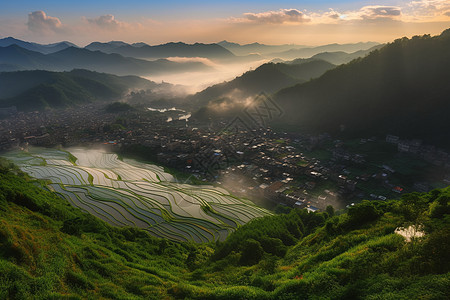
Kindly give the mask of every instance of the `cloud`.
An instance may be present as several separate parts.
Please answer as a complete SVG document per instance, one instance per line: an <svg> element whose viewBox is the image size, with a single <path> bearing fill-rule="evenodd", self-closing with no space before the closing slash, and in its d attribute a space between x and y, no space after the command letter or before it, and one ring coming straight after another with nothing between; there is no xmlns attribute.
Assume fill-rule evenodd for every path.
<svg viewBox="0 0 450 300"><path fill-rule="evenodd" d="M64 28L61 22L58 18L49 16L43 11L34 11L28 15L28 20L27 25L29 30L33 32L46 34L50 33L59 32Z"/></svg>
<svg viewBox="0 0 450 300"><path fill-rule="evenodd" d="M402 16L402 11L400 7L390 6L364 6L358 10L352 11L348 11L340 14L340 20L353 21L363 20L367 21L382 20L391 20L398 19Z"/></svg>
<svg viewBox="0 0 450 300"><path fill-rule="evenodd" d="M270 11L258 13L245 13L243 18L235 18L231 20L237 23L243 23L248 22L264 24L284 24L282 23L298 24L310 22L316 24L333 24L338 22L351 21L395 20L401 17L402 11L400 7L392 6L385 6L374 5L370 6L364 6L359 9L351 11L339 12L331 8L326 12L312 12L306 13L296 9L281 9L278 11Z"/></svg>
<svg viewBox="0 0 450 300"><path fill-rule="evenodd" d="M96 18L92 19L84 19L90 24L95 25L104 30L116 31L120 29L128 26L128 24L124 22L121 22L115 19L114 15L108 14L106 15L100 16Z"/></svg>
<svg viewBox="0 0 450 300"><path fill-rule="evenodd" d="M244 16L247 21L259 23L273 24L292 23L301 23L308 22L310 19L305 18L305 14L297 9L281 9L278 11L270 11L259 13L245 13Z"/></svg>
<svg viewBox="0 0 450 300"><path fill-rule="evenodd" d="M450 1L446 0L415 0L403 2L397 6L383 5L368 5L345 11L338 11L332 8L325 12L321 11L302 12L300 9L281 9L277 11L270 11L258 13L246 13L240 18L231 18L233 23L243 23L278 24L288 23L293 24L299 24L309 22L308 24L333 24L354 23L362 24L363 23L386 23L392 24L392 21L408 22L447 21L450 14Z"/></svg>
<svg viewBox="0 0 450 300"><path fill-rule="evenodd" d="M197 62L202 63L208 66L212 67L216 67L218 65L210 60L210 59L202 57L167 57L166 59L170 61L181 63L192 63Z"/></svg>
<svg viewBox="0 0 450 300"><path fill-rule="evenodd" d="M360 10L361 14L361 18L366 19L388 18L392 18L397 17L401 15L401 10L399 7L387 6L365 6Z"/></svg>
<svg viewBox="0 0 450 300"><path fill-rule="evenodd" d="M450 8L450 2L447 0L421 0L417 1L413 1L408 4L409 11L411 15L417 18L427 19L434 18L438 18L444 16L449 16Z"/></svg>

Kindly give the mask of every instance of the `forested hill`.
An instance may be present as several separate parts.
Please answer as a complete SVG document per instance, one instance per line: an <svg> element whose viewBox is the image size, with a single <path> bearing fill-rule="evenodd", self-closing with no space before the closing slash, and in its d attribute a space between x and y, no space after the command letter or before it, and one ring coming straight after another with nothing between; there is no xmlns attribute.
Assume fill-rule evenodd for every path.
<svg viewBox="0 0 450 300"><path fill-rule="evenodd" d="M275 96L276 101L282 106L286 114L282 121L284 125L289 124L303 130L321 132L342 132L352 135L364 136L391 133L404 137L419 138L437 145L449 145L448 133L450 129L448 116L450 112L450 28L438 36L430 37L429 35L398 39L363 58L358 59L329 71L315 80L279 91Z"/></svg>
<svg viewBox="0 0 450 300"><path fill-rule="evenodd" d="M280 63L266 63L253 70L249 71L238 77L230 81L214 85L192 96L188 97L187 101L194 104L198 107L219 99L233 98L233 94L237 94L241 97L246 97L261 93L261 92L272 93L289 86L308 81L312 78L318 77L328 70L332 69L336 66L323 60L306 60L290 64Z"/></svg>
<svg viewBox="0 0 450 300"><path fill-rule="evenodd" d="M78 299L95 298L118 299L350 299L447 299L450 282L450 205L450 189L435 190L427 194L405 194L401 200L364 202L349 209L347 213L335 213L331 207L325 213L309 213L304 210L284 210L282 214L256 219L238 229L223 243L199 244L177 243L155 238L138 229L130 228L114 228L94 217L72 207L63 199L37 186L45 184L30 179L6 161L0 159L0 299ZM416 235L410 242L393 231L400 226L414 226L423 236Z"/></svg>
<svg viewBox="0 0 450 300"><path fill-rule="evenodd" d="M155 83L136 76L119 76L84 70L74 70L70 72L60 72L40 71L29 71L7 72L0 73L0 107L16 106L18 110L39 110L47 108L59 108L97 100L110 100L112 101L121 97L131 89L152 89L159 85Z"/></svg>

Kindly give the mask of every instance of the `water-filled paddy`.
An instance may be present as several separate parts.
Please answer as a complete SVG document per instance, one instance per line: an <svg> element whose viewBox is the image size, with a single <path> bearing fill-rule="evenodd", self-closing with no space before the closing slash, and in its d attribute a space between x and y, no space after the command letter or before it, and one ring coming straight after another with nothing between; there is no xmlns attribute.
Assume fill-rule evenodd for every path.
<svg viewBox="0 0 450 300"><path fill-rule="evenodd" d="M31 148L27 151L12 151L2 155L19 166L21 170L35 178L49 181L48 188L67 200L70 204L115 226L133 226L141 228L156 236L169 238L173 240L203 242L222 240L240 224L244 224L252 219L270 214L269 212L247 201L235 198L224 189L208 185L201 186L178 183L172 175L164 171L162 167L130 160L120 160L117 155L99 150L80 148L71 148L66 150Z"/></svg>

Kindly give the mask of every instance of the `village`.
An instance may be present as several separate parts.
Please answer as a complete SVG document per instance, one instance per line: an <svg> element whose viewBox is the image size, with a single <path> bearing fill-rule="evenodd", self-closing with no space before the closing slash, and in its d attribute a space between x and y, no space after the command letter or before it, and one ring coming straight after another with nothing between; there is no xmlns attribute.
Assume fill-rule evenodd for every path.
<svg viewBox="0 0 450 300"><path fill-rule="evenodd" d="M192 178L200 182L208 182L221 185L237 196L244 197L264 206L275 207L276 205L305 208L311 211L324 210L329 205L339 209L365 199L377 199L384 200L401 196L401 194L416 191L423 192L450 184L450 155L444 151L416 140L405 140L390 134L383 138L368 137L350 141L337 140L327 134L313 135L285 132L273 129L268 126L251 126L240 118L230 121L222 120L206 123L179 116L175 110L164 113L153 110L134 110L118 113L107 112L103 103L93 103L81 107L27 113L8 110L0 121L0 150L8 150L20 147L37 146L50 147L97 146L126 155L136 144L144 150L146 159L185 174L187 179ZM400 160L412 168L403 170L397 169L396 164ZM374 154L366 149L379 149ZM421 163L414 166L416 160ZM431 171L433 178L428 178Z"/></svg>

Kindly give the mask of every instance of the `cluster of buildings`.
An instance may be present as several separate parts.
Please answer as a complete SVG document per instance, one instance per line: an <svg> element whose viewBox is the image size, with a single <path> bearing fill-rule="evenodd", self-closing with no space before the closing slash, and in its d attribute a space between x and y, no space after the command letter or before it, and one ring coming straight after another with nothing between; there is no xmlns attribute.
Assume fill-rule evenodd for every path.
<svg viewBox="0 0 450 300"><path fill-rule="evenodd" d="M397 145L398 151L404 153L410 153L415 155L436 166L442 166L440 167L450 168L450 154L443 150L431 145L423 145L421 140L415 139L402 139L398 136L388 134L386 137L386 142Z"/></svg>

